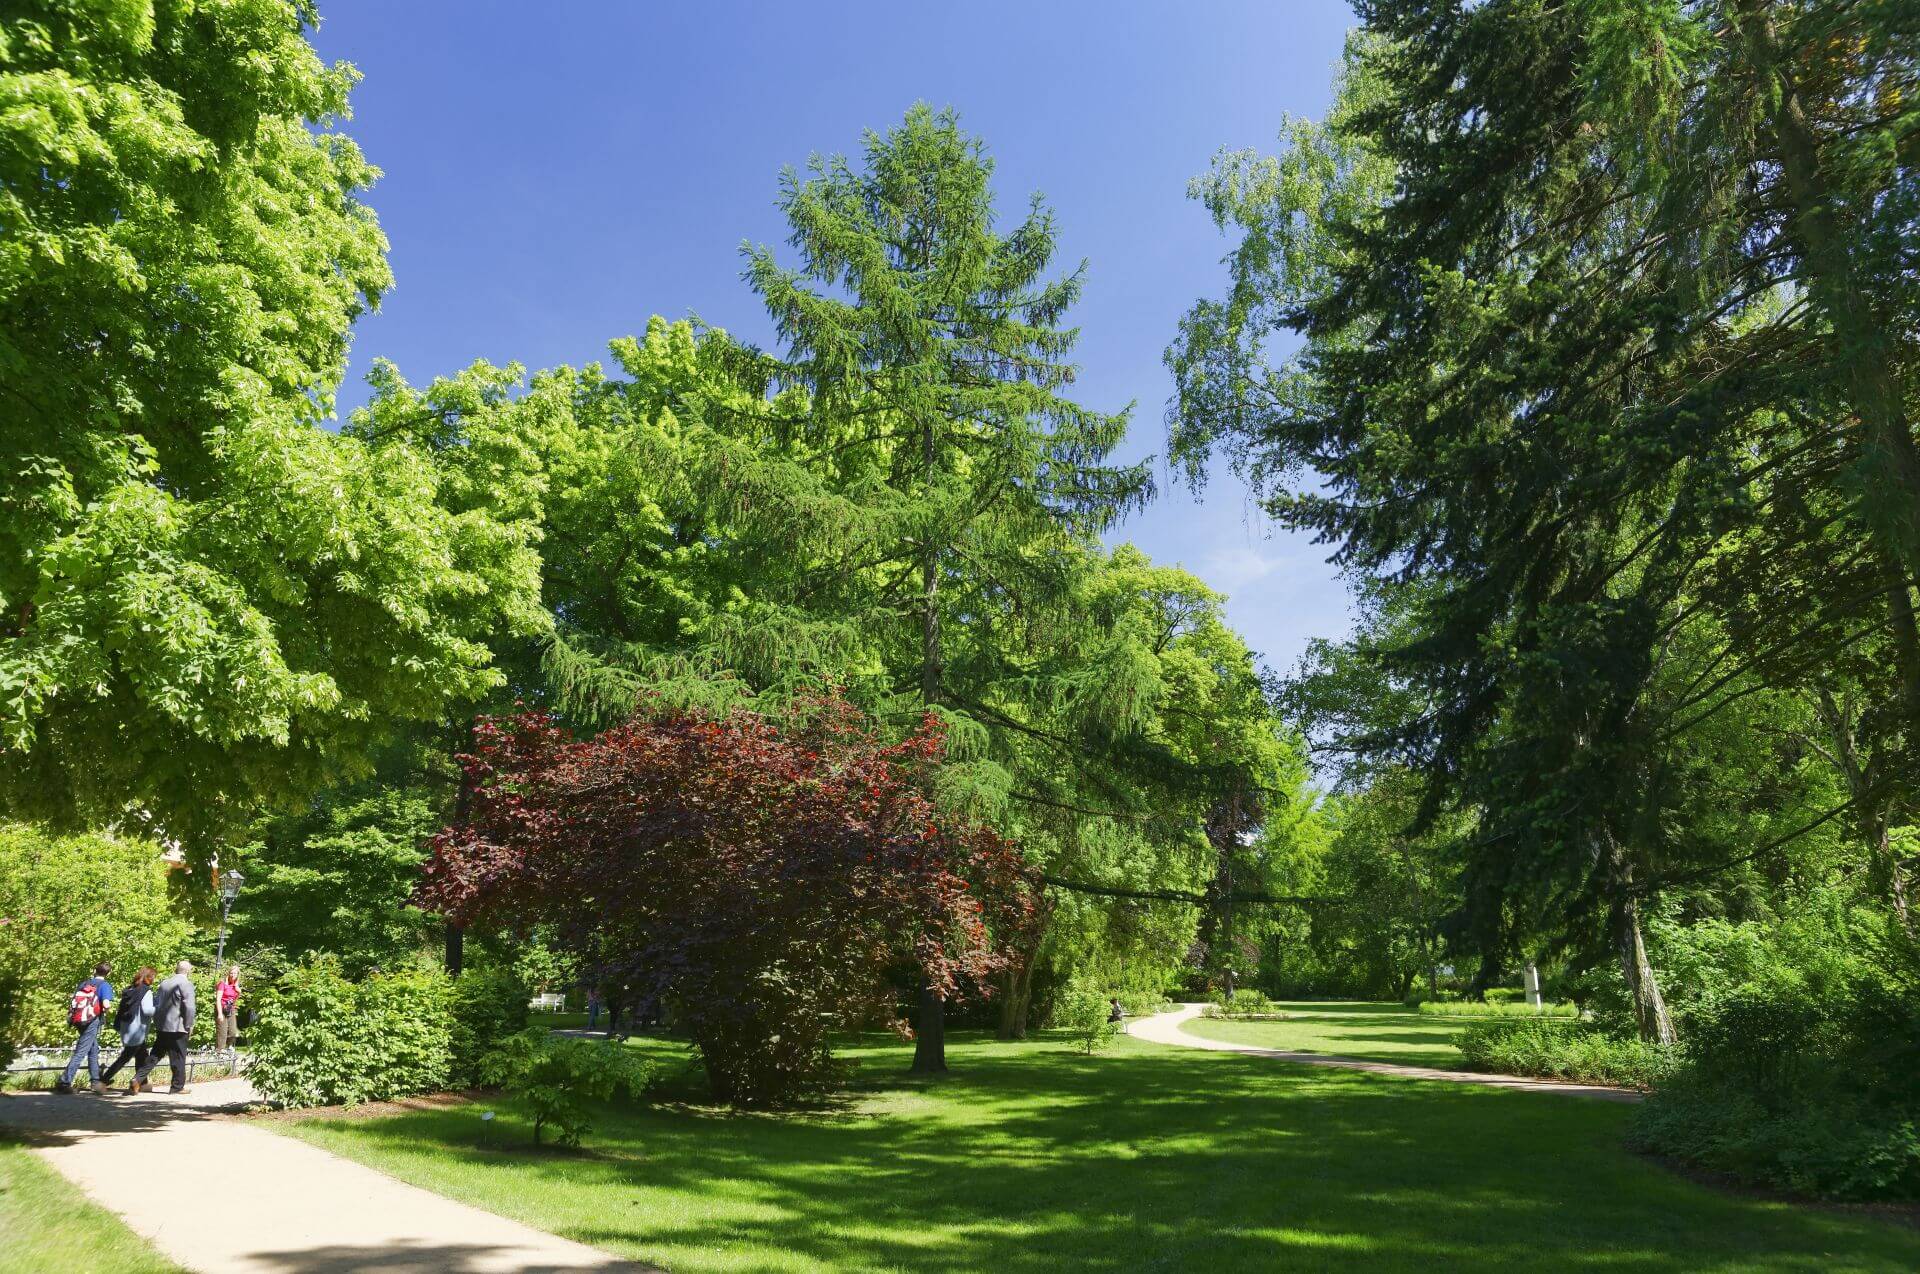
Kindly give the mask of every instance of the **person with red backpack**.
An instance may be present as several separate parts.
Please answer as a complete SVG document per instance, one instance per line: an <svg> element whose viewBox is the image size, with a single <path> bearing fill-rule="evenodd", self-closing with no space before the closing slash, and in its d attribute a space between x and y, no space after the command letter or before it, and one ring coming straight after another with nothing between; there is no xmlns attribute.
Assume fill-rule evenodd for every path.
<svg viewBox="0 0 1920 1274"><path fill-rule="evenodd" d="M106 1088L101 1078L99 1041L107 1007L113 1000L113 990L108 978L112 969L107 962L94 965L93 976L81 982L69 999L69 1022L79 1032L72 1054L55 1092L72 1094L74 1080L83 1061L87 1066L92 1092L104 1095Z"/></svg>

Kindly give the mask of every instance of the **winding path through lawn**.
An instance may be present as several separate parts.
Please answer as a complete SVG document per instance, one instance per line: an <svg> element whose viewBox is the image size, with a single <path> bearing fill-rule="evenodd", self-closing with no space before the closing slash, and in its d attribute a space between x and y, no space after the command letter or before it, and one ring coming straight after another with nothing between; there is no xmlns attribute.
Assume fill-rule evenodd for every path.
<svg viewBox="0 0 1920 1274"><path fill-rule="evenodd" d="M1182 1030L1183 1024L1200 1016L1205 1006L1186 1003L1169 1012L1138 1019L1127 1027L1130 1036L1159 1044L1261 1056L1296 1063L1356 1070L1410 1078L1546 1092L1620 1102L1638 1102L1642 1095L1635 1090L1557 1080L1445 1070L1332 1055L1278 1049L1201 1037Z"/></svg>
<svg viewBox="0 0 1920 1274"><path fill-rule="evenodd" d="M46 1093L0 1095L0 1128L20 1133L39 1154L94 1201L109 1209L172 1260L203 1274L333 1274L369 1270L392 1274L481 1274L572 1270L639 1271L644 1267L406 1184L287 1136L281 1136L231 1117L258 1099L245 1080L203 1082L185 1096L57 1096Z"/></svg>

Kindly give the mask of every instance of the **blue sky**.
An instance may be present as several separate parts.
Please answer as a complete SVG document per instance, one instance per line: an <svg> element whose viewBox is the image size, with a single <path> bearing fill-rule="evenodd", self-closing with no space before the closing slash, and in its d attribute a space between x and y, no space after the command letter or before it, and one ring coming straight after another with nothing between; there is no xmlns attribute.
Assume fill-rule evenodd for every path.
<svg viewBox="0 0 1920 1274"><path fill-rule="evenodd" d="M374 355L392 358L416 384L483 358L535 367L602 358L607 339L641 330L650 314L697 315L752 341L769 339L763 311L740 278L742 241L782 243L776 176L816 152L857 152L862 130L891 126L916 99L955 107L997 160L996 188L1011 216L1038 190L1057 210L1064 263L1089 260L1077 393L1094 407L1137 404L1125 458L1164 453L1162 411L1171 385L1160 356L1189 304L1220 289L1226 243L1185 189L1220 147L1271 149L1283 114L1322 115L1350 12L1341 0L1212 0L1205 4L972 0L968 3L551 3L529 8L434 0L323 0L318 49L362 69L350 131L386 174L369 197L391 241L397 287L359 328L343 410L365 400L361 378ZM1218 471L1199 502L1162 469L1160 500L1119 530L1159 560L1180 563L1229 595L1230 619L1273 666L1289 669L1309 637L1346 631L1346 595L1320 547L1268 529L1232 477Z"/></svg>

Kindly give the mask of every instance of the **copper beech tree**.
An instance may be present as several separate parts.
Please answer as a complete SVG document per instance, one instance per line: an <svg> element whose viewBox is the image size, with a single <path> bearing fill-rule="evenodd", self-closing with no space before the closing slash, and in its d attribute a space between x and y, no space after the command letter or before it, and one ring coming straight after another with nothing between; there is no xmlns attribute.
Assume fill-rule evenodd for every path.
<svg viewBox="0 0 1920 1274"><path fill-rule="evenodd" d="M925 783L945 749L939 723L930 717L903 741L886 742L844 701L825 698L797 726L781 730L743 711L717 720L652 706L617 728L583 739L539 712L480 723L467 767L472 796L468 819L436 836L417 900L461 923L550 924L632 995L663 999L697 1044L717 1099L737 1105L779 1105L818 1091L832 1081L829 1031L895 1015L894 974L909 973L950 995L987 982L999 965L998 946L1028 922L1036 909L1032 880L1016 849L983 826L937 817Z"/></svg>

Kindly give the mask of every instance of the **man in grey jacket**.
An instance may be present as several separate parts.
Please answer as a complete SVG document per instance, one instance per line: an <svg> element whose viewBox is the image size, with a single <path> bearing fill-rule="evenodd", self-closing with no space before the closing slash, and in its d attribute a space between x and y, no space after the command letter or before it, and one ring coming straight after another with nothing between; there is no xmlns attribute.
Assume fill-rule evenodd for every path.
<svg viewBox="0 0 1920 1274"><path fill-rule="evenodd" d="M148 1076L164 1056L171 1069L170 1093L187 1093L186 1047L196 1019L196 1003L195 990L190 977L192 964L182 959L176 967L176 973L163 981L155 991L154 1038L151 1055L144 1070L137 1071L135 1081L137 1088L146 1089Z"/></svg>

